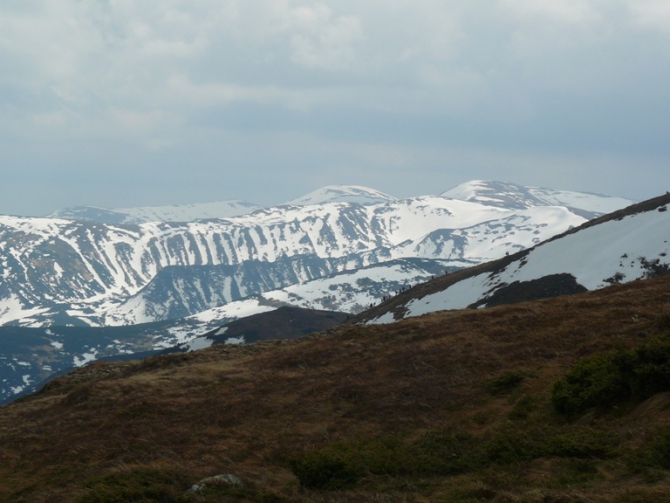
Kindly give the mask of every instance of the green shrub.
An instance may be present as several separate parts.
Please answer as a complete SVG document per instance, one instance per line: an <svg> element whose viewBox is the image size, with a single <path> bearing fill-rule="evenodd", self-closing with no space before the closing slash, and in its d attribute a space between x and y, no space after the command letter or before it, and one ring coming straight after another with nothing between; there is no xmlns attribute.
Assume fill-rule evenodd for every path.
<svg viewBox="0 0 670 503"><path fill-rule="evenodd" d="M656 437L652 443L651 450L651 458L652 464L659 468L666 469L670 469L670 430L666 430Z"/></svg>
<svg viewBox="0 0 670 503"><path fill-rule="evenodd" d="M321 450L309 451L295 457L291 461L291 467L293 472L298 478L303 487L314 489L343 489L356 483L363 473L356 460L352 458L343 445L334 445Z"/></svg>
<svg viewBox="0 0 670 503"><path fill-rule="evenodd" d="M603 459L610 456L617 441L615 437L607 435L596 429L588 426L566 425L561 426L542 423L526 424L522 429L515 425L508 425L491 432L482 445L485 460L482 466L489 464L509 464L529 461L533 459L554 457L565 458Z"/></svg>
<svg viewBox="0 0 670 503"><path fill-rule="evenodd" d="M603 459L612 456L616 445L618 444L619 440L616 436L591 427L585 426L570 425L562 427L556 428L546 440L542 449L542 456L547 457L598 459Z"/></svg>
<svg viewBox="0 0 670 503"><path fill-rule="evenodd" d="M553 405L558 412L571 416L581 413L591 408L606 407L631 399L643 400L656 393L670 390L670 341L666 338L654 340L636 349L609 354L601 354L582 359L566 374L565 378L554 385L552 396Z"/></svg>
<svg viewBox="0 0 670 503"><path fill-rule="evenodd" d="M498 430L491 434L490 438L483 443L483 451L486 464L507 464L527 461L537 457L541 451L540 446L543 441L531 432L525 431L519 431L518 429L509 427Z"/></svg>
<svg viewBox="0 0 670 503"><path fill-rule="evenodd" d="M490 380L486 385L487 389L494 395L499 395L518 387L525 377L525 374L521 372L517 372L509 371L510 372L505 372Z"/></svg>
<svg viewBox="0 0 670 503"><path fill-rule="evenodd" d="M597 461L590 459L577 459L571 458L554 465L554 469L555 473L554 477L555 483L561 487L572 486L576 484L585 484L599 477L600 475L597 468Z"/></svg>
<svg viewBox="0 0 670 503"><path fill-rule="evenodd" d="M513 420L523 420L528 419L529 415L536 409L537 403L537 399L531 396L524 396L519 399L515 403L513 408L508 417Z"/></svg>
<svg viewBox="0 0 670 503"><path fill-rule="evenodd" d="M91 479L85 483L88 493L77 500L77 503L177 503L178 499L189 487L189 482L184 476L176 472L147 468L138 468Z"/></svg>
<svg viewBox="0 0 670 503"><path fill-rule="evenodd" d="M412 473L422 475L451 475L468 472L477 468L481 465L483 459L480 445L481 441L471 434L433 431L426 434L408 448L410 462L409 469Z"/></svg>
<svg viewBox="0 0 670 503"><path fill-rule="evenodd" d="M292 459L291 468L303 487L314 489L341 489L353 486L362 478L368 475L399 477L413 477L450 476L483 469L493 464L511 464L528 461L542 457L597 459L608 457L616 444L616 440L588 426L566 425L561 426L542 423L526 423L523 427L510 423L489 433L483 438L463 433L448 431L430 431L411 443L399 436L389 436L380 438L332 444L320 449L301 453Z"/></svg>
<svg viewBox="0 0 670 503"><path fill-rule="evenodd" d="M643 399L647 398L657 393L670 390L670 341L656 341L643 346L619 362L622 371L626 376L629 387L633 396Z"/></svg>
<svg viewBox="0 0 670 503"><path fill-rule="evenodd" d="M303 487L318 489L340 489L352 486L362 477L369 474L376 475L403 476L419 475L423 476L456 474L465 472L475 468L480 463L478 446L480 440L470 435L439 432L429 432L414 442L408 443L400 436L389 436L368 440L332 444L322 449L304 452L292 458L291 467Z"/></svg>
<svg viewBox="0 0 670 503"><path fill-rule="evenodd" d="M654 470L660 470L664 472L670 469L670 428L666 427L658 432L650 433L642 444L636 449L630 451L627 461L629 467L632 471L645 474L647 478L652 480L660 475ZM660 477L665 479L665 474Z"/></svg>
<svg viewBox="0 0 670 503"><path fill-rule="evenodd" d="M582 359L566 374L565 378L554 385L552 396L552 402L556 411L569 415L574 415L590 408L606 405L628 398L630 393L614 355L604 354Z"/></svg>

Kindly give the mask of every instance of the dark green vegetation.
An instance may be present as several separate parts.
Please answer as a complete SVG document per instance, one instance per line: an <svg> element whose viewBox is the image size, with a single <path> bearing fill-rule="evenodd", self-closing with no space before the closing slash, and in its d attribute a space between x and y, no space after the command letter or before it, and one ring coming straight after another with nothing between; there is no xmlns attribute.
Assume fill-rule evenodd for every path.
<svg viewBox="0 0 670 503"><path fill-rule="evenodd" d="M670 493L670 390L667 367L670 354L670 277L666 276L585 294L480 310L437 313L385 326L335 328L326 333L292 341L267 341L244 347L218 346L195 353L167 355L140 362L97 363L52 382L44 391L0 409L0 501L77 503L352 502L664 502ZM240 477L244 485L211 484L190 493L189 488L206 477L226 473Z"/></svg>
<svg viewBox="0 0 670 503"><path fill-rule="evenodd" d="M557 425L541 421L519 421L514 424L502 425L480 436L450 431L427 431L415 440L398 437L377 438L357 441L331 444L321 449L302 453L291 461L291 466L303 487L315 489L340 489L352 487L369 476L406 477L436 477L480 472L497 465L513 465L543 458L583 459L591 461L608 459L616 456L617 438L607 432L592 427Z"/></svg>
<svg viewBox="0 0 670 503"><path fill-rule="evenodd" d="M553 404L557 411L572 416L582 413L592 408L606 408L632 401L638 402L664 391L670 391L670 333L642 344L636 348L609 353L599 354L580 360L553 389Z"/></svg>

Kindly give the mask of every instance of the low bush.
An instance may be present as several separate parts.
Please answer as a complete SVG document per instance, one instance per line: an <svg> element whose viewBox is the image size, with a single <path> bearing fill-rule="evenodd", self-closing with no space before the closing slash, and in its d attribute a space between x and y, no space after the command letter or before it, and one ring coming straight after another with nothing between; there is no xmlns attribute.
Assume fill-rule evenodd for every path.
<svg viewBox="0 0 670 503"><path fill-rule="evenodd" d="M494 395L499 395L509 391L519 386L525 377L525 374L521 372L517 372L509 371L510 372L505 372L487 382L486 386L490 393Z"/></svg>
<svg viewBox="0 0 670 503"><path fill-rule="evenodd" d="M641 445L629 452L626 460L629 468L635 473L643 473L649 481L665 478L665 472L670 469L670 428L666 427L656 431L649 431ZM659 470L662 473L654 473Z"/></svg>
<svg viewBox="0 0 670 503"><path fill-rule="evenodd" d="M77 500L77 503L178 503L182 501L181 496L189 487L189 481L181 474L176 472L149 468L138 468L130 470L121 471L106 476L93 478L86 482L85 486L88 490L87 494Z"/></svg>
<svg viewBox="0 0 670 503"><path fill-rule="evenodd" d="M566 374L565 378L555 383L552 394L552 403L557 412L570 416L574 416L592 408L607 407L630 400L643 400L657 393L670 390L670 341L666 338L658 338L635 349L608 354L600 354L582 359Z"/></svg>
<svg viewBox="0 0 670 503"><path fill-rule="evenodd" d="M524 462L539 458L569 458L602 459L611 456L617 441L614 437L589 426L567 425L562 426L543 423L527 424L523 428L513 425L504 426L490 433L481 445L482 453L482 466L493 464L507 464Z"/></svg>
<svg viewBox="0 0 670 503"><path fill-rule="evenodd" d="M564 379L559 381L554 385L552 393L552 402L555 409L559 412L570 416L575 415L593 407L608 405L629 397L629 391L617 361L617 355L598 355L580 360L566 375Z"/></svg>
<svg viewBox="0 0 670 503"><path fill-rule="evenodd" d="M369 475L400 477L416 477L449 476L476 471L495 464L501 465L520 463L543 457L598 459L609 457L616 443L616 438L612 438L591 427L572 425L561 426L538 423L525 425L520 429L517 424L507 424L480 438L469 434L447 431L430 431L411 443L398 436L332 444L321 449L302 453L292 458L291 467L303 487L314 489L341 489L353 486L361 479Z"/></svg>
<svg viewBox="0 0 670 503"><path fill-rule="evenodd" d="M291 468L303 487L315 489L340 489L352 486L362 477L369 475L412 476L450 475L468 471L477 467L480 462L479 456L478 439L470 435L439 432L434 431L424 435L415 442L409 443L399 436L390 436L369 440L335 443L318 450L308 451L295 456L291 461Z"/></svg>
<svg viewBox="0 0 670 503"><path fill-rule="evenodd" d="M291 467L293 472L298 478L302 486L311 489L343 489L354 485L364 473L357 459L353 458L344 445L334 445L321 450L309 451L296 456L291 461Z"/></svg>

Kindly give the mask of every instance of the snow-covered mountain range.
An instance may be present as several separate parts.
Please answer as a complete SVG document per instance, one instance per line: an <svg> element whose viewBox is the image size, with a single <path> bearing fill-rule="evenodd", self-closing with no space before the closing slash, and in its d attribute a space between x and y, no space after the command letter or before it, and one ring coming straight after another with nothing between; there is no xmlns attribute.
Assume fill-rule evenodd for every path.
<svg viewBox="0 0 670 503"><path fill-rule="evenodd" d="M532 248L488 264L457 272L429 283L367 313L363 321L370 323L388 323L404 317L416 316L439 310L489 306L598 289L615 284L643 279L670 272L670 195L666 194L589 222L578 228L555 237Z"/></svg>
<svg viewBox="0 0 670 503"><path fill-rule="evenodd" d="M626 206L633 201L605 196L531 188L497 182L474 181L440 195L397 200L376 190L359 187L328 187L276 208L259 208L239 216L171 223L168 212L133 211L122 217L158 219L140 224L105 223L105 211L78 219L0 217L0 326L0 384L0 400L30 389L50 374L103 357L120 357L134 353L147 354L176 346L197 347L202 335L241 317L272 311L284 305L358 313L417 285L446 278L445 273L514 254L581 224L607 210ZM181 208L170 213L178 220L203 214Z"/></svg>
<svg viewBox="0 0 670 503"><path fill-rule="evenodd" d="M83 220L107 224L139 224L151 222L188 222L197 220L229 218L248 214L267 207L245 201L232 200L204 203L177 205L116 208L109 209L95 206L80 206L65 208L49 214L46 218L78 220ZM360 186L351 186L335 185L327 186L285 203L283 205L301 206L322 204L336 202L357 203L367 205L396 201L394 197L376 190Z"/></svg>
<svg viewBox="0 0 670 503"><path fill-rule="evenodd" d="M423 196L409 199L375 202L368 204L335 201L363 193L378 196L377 190L359 188L328 188L323 194L306 197L309 203L324 197L330 202L305 205L282 205L235 217L187 222L150 222L137 225L45 218L0 217L0 324L35 326L88 324L93 326L133 324L189 315L233 301L333 274L402 258L418 258L443 261L442 267L464 267L486 262L529 247L570 228L578 226L605 206L624 206L631 201L603 196L590 196L544 189L545 200L528 196L529 188L507 184L497 187L494 182L471 182L453 190L474 199L487 197L486 204L442 196ZM497 200L489 196L492 188L502 189ZM573 206L556 205L567 201Z"/></svg>

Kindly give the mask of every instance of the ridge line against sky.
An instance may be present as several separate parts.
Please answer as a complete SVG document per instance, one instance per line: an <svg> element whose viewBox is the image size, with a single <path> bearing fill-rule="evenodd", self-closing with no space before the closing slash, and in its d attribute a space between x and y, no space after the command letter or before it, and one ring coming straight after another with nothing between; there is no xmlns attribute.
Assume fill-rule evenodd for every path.
<svg viewBox="0 0 670 503"><path fill-rule="evenodd" d="M665 0L488 0L478 3L447 0L354 2L350 0L87 0L5 0L0 7L0 214L43 215L67 206L140 207L238 199L273 205L332 184L369 186L397 197L439 193L471 179L503 180L525 185L594 192L642 200L670 190L670 3Z"/></svg>

